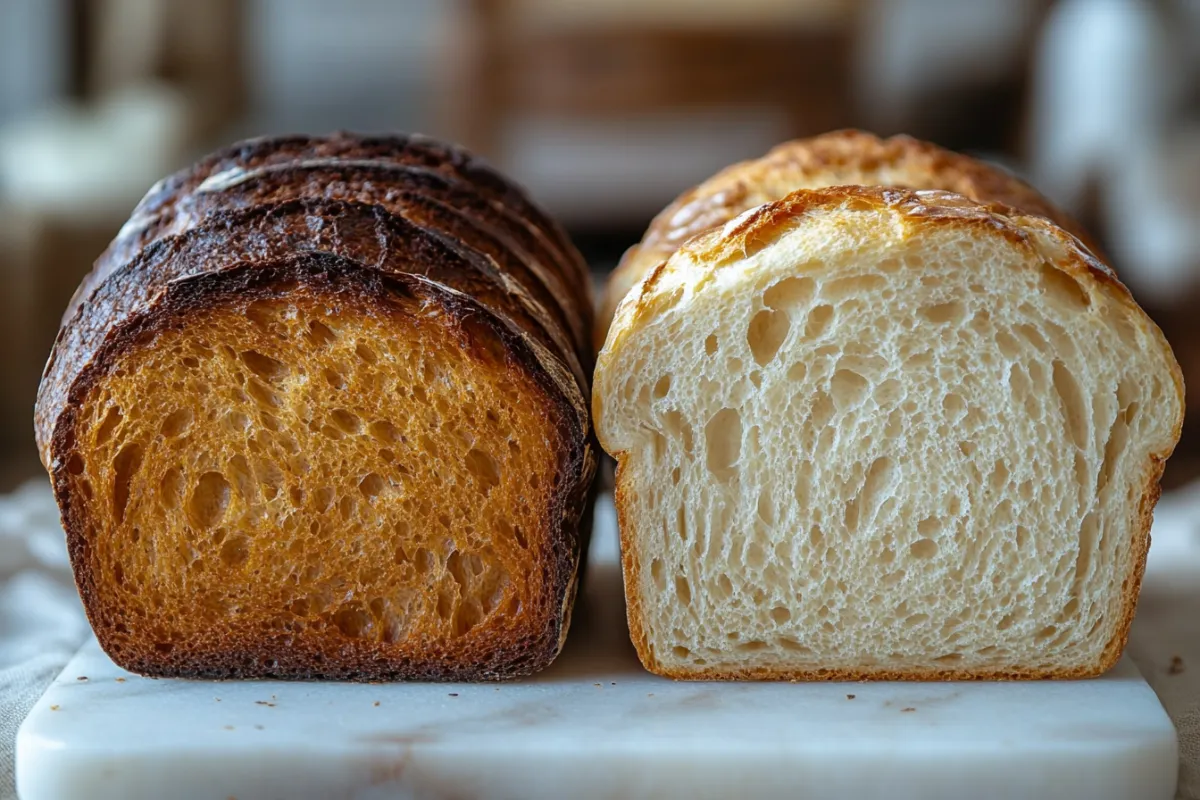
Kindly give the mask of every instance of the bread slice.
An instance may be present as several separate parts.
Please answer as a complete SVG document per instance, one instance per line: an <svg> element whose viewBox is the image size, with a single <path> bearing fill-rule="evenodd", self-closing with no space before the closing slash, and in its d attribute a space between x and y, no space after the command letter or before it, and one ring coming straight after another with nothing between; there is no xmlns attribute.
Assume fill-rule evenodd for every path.
<svg viewBox="0 0 1200 800"><path fill-rule="evenodd" d="M155 676L479 680L527 675L551 662L565 639L577 580L595 458L585 398L588 385L566 330L499 262L440 230L358 201L299 199L282 202L217 204L177 225L177 234L150 237L123 266L105 262L61 332L43 378L36 414L38 439L63 515L76 581L100 645L123 667ZM393 177L395 193L417 191Z"/></svg>
<svg viewBox="0 0 1200 800"><path fill-rule="evenodd" d="M594 375L593 413L601 443L618 461L616 493L630 628L646 668L676 678L892 679L1065 678L1096 675L1114 664L1125 643L1142 576L1160 475L1180 433L1184 395L1180 370L1166 341L1115 276L1073 237L1042 217L1000 213L955 194L861 187L795 192L690 240L622 301Z"/></svg>
<svg viewBox="0 0 1200 800"><path fill-rule="evenodd" d="M730 220L749 209L782 198L796 190L842 185L885 185L919 190L939 189L958 193L989 206L1011 207L1052 220L1099 252L1082 227L1024 182L1006 172L979 161L903 135L882 139L862 131L844 130L780 144L763 157L730 166L681 195L654 218L641 243L629 249L607 283L595 331L595 347L600 349L618 302L640 279L692 236Z"/></svg>

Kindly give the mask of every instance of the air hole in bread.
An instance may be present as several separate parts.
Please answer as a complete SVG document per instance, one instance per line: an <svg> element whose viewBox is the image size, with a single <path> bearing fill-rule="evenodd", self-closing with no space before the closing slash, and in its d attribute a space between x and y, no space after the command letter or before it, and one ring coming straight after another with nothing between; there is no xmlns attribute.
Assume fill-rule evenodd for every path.
<svg viewBox="0 0 1200 800"><path fill-rule="evenodd" d="M948 301L922 308L920 314L930 322L938 325L959 323L966 317L966 307L961 301Z"/></svg>
<svg viewBox="0 0 1200 800"><path fill-rule="evenodd" d="M829 328L835 316L835 311L833 306L826 304L822 304L810 309L804 333L806 339L815 339L821 337Z"/></svg>
<svg viewBox="0 0 1200 800"><path fill-rule="evenodd" d="M671 382L671 377L669 374L663 376L655 383L652 394L653 398L657 400L666 397L670 390Z"/></svg>
<svg viewBox="0 0 1200 800"><path fill-rule="evenodd" d="M718 351L718 340L716 334L711 334L705 339L704 346L706 355L712 356Z"/></svg>
<svg viewBox="0 0 1200 800"><path fill-rule="evenodd" d="M735 409L723 408L714 415L705 426L706 462L709 471L722 480L727 480L736 471L735 467L740 456L742 443L742 422L739 413Z"/></svg>
<svg viewBox="0 0 1200 800"><path fill-rule="evenodd" d="M748 328L747 341L756 362L761 366L769 364L775 357L787 337L791 324L787 312L770 309L763 309L754 316Z"/></svg>
<svg viewBox="0 0 1200 800"><path fill-rule="evenodd" d="M1041 272L1043 290L1050 301L1070 311L1084 311L1091 305L1091 299L1087 290L1074 278L1065 271L1047 263L1042 265Z"/></svg>
<svg viewBox="0 0 1200 800"><path fill-rule="evenodd" d="M122 410L116 406L111 406L106 412L102 421L97 429L95 441L97 446L103 445L111 439L113 434L123 417Z"/></svg>
<svg viewBox="0 0 1200 800"><path fill-rule="evenodd" d="M222 472L210 471L201 475L194 488L188 503L189 519L200 528L211 528L220 523L229 507L230 497L230 486Z"/></svg>
<svg viewBox="0 0 1200 800"><path fill-rule="evenodd" d="M177 409L167 416L160 427L160 432L164 437L171 438L182 435L187 432L193 421L194 417L194 412L190 409Z"/></svg>
<svg viewBox="0 0 1200 800"><path fill-rule="evenodd" d="M241 359L256 376L270 383L276 383L285 379L290 371L287 365L275 359L252 350L248 350L241 353Z"/></svg>
<svg viewBox="0 0 1200 800"><path fill-rule="evenodd" d="M870 387L869 381L860 374L850 369L839 369L831 378L830 391L834 404L838 410L843 412L853 409L862 404Z"/></svg>
<svg viewBox="0 0 1200 800"><path fill-rule="evenodd" d="M309 322L307 335L310 342L316 346L326 346L334 343L338 339L337 334L327 325L317 320L314 320Z"/></svg>
<svg viewBox="0 0 1200 800"><path fill-rule="evenodd" d="M124 519L130 496L130 487L134 475L141 466L143 455L143 447L137 443L129 443L122 447L115 458L113 465L114 476L113 489L113 499L114 515L119 525Z"/></svg>

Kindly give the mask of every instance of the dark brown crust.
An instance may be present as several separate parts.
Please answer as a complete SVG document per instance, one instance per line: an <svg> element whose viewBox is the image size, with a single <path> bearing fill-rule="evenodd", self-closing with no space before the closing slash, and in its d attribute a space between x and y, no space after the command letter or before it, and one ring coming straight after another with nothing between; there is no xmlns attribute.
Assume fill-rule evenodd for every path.
<svg viewBox="0 0 1200 800"><path fill-rule="evenodd" d="M416 275L390 273L347 259L314 251L266 262L242 263L176 280L132 316L111 327L101 347L73 381L51 441L51 476L66 532L68 550L85 610L102 646L124 669L158 677L380 680L499 680L527 675L544 667L556 656L564 636L581 555L579 530L595 468L586 419L581 419L526 338L474 300ZM522 633L502 642L497 631L481 630L460 647L430 645L418 657L399 660L383 643L358 641L333 648L305 641L239 636L236 628L223 638L218 649L201 653L189 652L186 642L164 653L151 642L127 637L118 651L111 648L122 614L97 589L84 502L74 493L67 463L74 450L78 408L93 386L104 379L123 354L151 342L158 331L185 326L198 310L243 305L260 298L284 297L302 288L332 303L370 307L380 314L404 313L404 304L434 304L453 319L465 352L492 352L499 345L508 364L523 370L542 391L546 414L566 445L560 454L559 479L547 518L555 527L545 540L553 544L542 572L544 601L524 610Z"/></svg>
<svg viewBox="0 0 1200 800"><path fill-rule="evenodd" d="M739 670L699 669L692 671L674 669L657 661L646 632L639 593L640 569L632 543L639 535L630 522L631 491L625 471L626 452L606 447L617 461L615 499L620 535L628 620L633 642L644 667L657 674L681 680L789 680L793 681L902 680L908 681L1069 679L1094 677L1113 667L1124 650L1135 611L1148 553L1154 506L1161 493L1160 480L1167 460L1182 431L1184 396L1183 376L1160 329L1144 313L1115 274L1076 238L1045 218L991 204L980 204L946 191L912 191L881 187L841 186L793 193L782 199L759 207L721 229L711 229L692 238L668 261L660 262L632 301L615 320L608 346L658 315L654 297L663 274L675 267L700 271L727 268L766 246L814 211L892 211L908 226L944 225L1005 238L1031 251L1032 263L1051 265L1080 281L1097 286L1125 308L1137 325L1143 327L1165 352L1176 390L1179 413L1173 423L1170 448L1150 455L1131 545L1131 568L1120 589L1120 622L1096 664L1071 668L1037 667L993 670L887 669L840 669L798 670L779 667ZM599 435L604 443L602 381L595 381L593 405ZM1052 259L1035 237L1044 237L1055 250ZM607 368L605 352L597 365L597 377Z"/></svg>
<svg viewBox="0 0 1200 800"><path fill-rule="evenodd" d="M1100 252L1086 230L1029 185L1001 169L980 161L904 135L883 139L858 130L844 130L781 144L761 158L734 164L680 195L653 219L641 242L628 250L606 286L595 328L597 350L601 346L618 303L641 277L695 234L725 223L754 206L780 199L795 189L854 184L883 184L915 190L939 189L963 195L979 203L994 204L998 209L1013 208L1049 219L1081 240L1094 253Z"/></svg>
<svg viewBox="0 0 1200 800"><path fill-rule="evenodd" d="M516 218L547 253L576 297L586 301L583 311L589 328L592 314L589 277L586 264L559 225L529 199L522 189L462 149L419 135L362 136L346 132L326 137L293 136L256 139L237 143L167 178L151 189L132 214L131 220L97 262L97 271L101 273L112 263L121 264L172 225L177 205L214 176L286 166L295 166L303 162L343 162L344 167L410 167L412 176L423 176L427 184L433 175L452 185L465 186L471 189L470 202L489 206L494 212Z"/></svg>
<svg viewBox="0 0 1200 800"><path fill-rule="evenodd" d="M307 200L212 212L202 224L179 235L157 240L132 261L111 274L78 306L72 319L60 331L40 384L35 412L35 434L45 465L50 464L47 448L54 421L62 410L71 379L93 358L109 330L119 325L178 278L219 269L237 261L268 262L293 252L322 251L352 259L390 273L421 274L471 296L493 312L512 321L539 340L550 352L565 353L564 364L571 370L584 397L589 389L586 375L549 320L538 318L537 307L523 302L506 289L492 262L446 238L392 215L379 206L333 201Z"/></svg>

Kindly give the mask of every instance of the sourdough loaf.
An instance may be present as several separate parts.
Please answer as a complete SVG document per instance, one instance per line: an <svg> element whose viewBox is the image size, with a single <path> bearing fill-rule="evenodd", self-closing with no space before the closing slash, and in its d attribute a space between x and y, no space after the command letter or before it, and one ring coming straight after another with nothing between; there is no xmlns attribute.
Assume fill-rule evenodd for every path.
<svg viewBox="0 0 1200 800"><path fill-rule="evenodd" d="M1043 217L981 205L958 194L870 187L837 187L791 193L691 239L644 278L621 303L594 372L593 411L600 442L618 461L616 493L630 629L640 657L650 670L676 678L897 679L1060 678L1094 676L1116 663L1133 617L1163 465L1178 440L1183 410L1183 380L1168 343L1114 275L1073 236Z"/></svg>
<svg viewBox="0 0 1200 800"><path fill-rule="evenodd" d="M1024 213L1046 216L1096 250L1086 232L1033 188L1008 173L987 164L904 135L883 139L862 131L844 130L781 144L761 158L732 165L677 198L653 219L642 241L627 252L606 285L596 328L596 349L601 346L618 302L644 275L695 234L724 223L758 205L783 198L794 190L843 185L885 185L919 190L938 189L954 192L990 206L1020 208Z"/></svg>
<svg viewBox="0 0 1200 800"><path fill-rule="evenodd" d="M60 506L77 584L102 647L122 666L147 675L375 679L499 679L531 673L553 660L565 638L579 570L584 516L596 461L587 410L589 334L580 258L565 236L517 188L459 151L419 137L262 139L230 148L160 183L151 191L77 293L45 370L36 411L37 440Z"/></svg>

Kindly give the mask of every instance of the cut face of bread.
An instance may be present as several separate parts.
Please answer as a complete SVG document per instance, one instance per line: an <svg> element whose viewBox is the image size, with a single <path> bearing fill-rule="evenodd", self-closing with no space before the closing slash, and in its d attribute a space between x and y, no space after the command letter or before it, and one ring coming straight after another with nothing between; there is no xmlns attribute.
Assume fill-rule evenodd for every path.
<svg viewBox="0 0 1200 800"><path fill-rule="evenodd" d="M543 668L558 654L567 630L583 551L596 454L586 401L590 389L589 304L580 255L521 190L459 150L419 137L338 135L244 141L170 177L151 190L76 293L45 369L34 414L37 443L58 499L77 585L100 644L119 665L146 675L181 677L477 680L519 677Z"/></svg>
<svg viewBox="0 0 1200 800"><path fill-rule="evenodd" d="M407 276L373 280L347 262L311 255L286 263L243 267L174 284L151 311L125 329L124 342L104 348L76 386L58 436L74 440L73 454L55 473L82 595L106 650L136 671L201 676L488 678L529 671L556 653L566 627L562 607L575 573L560 525L583 456L578 411L558 399L563 392L520 338L492 324L473 302Z"/></svg>
<svg viewBox="0 0 1200 800"><path fill-rule="evenodd" d="M1124 645L1139 589L1160 473L1179 436L1183 395L1179 370L1167 343L1113 275L1067 234L1038 217L1005 216L951 194L850 187L794 194L691 240L623 301L596 369L593 406L600 443L619 460L617 496L631 631L642 660L653 671L678 678L903 679L1075 677L1097 674L1114 664Z"/></svg>
<svg viewBox="0 0 1200 800"><path fill-rule="evenodd" d="M844 185L892 186L918 190L943 190L960 194L983 204L1020 209L1024 213L1046 217L1095 248L1085 231L1032 187L1006 172L982 162L903 135L884 139L860 131L844 130L781 144L761 158L732 165L679 196L652 221L641 243L628 251L606 286L596 334L597 349L602 343L618 302L642 277L693 236L712 227L722 225L751 208L780 199L794 191Z"/></svg>

